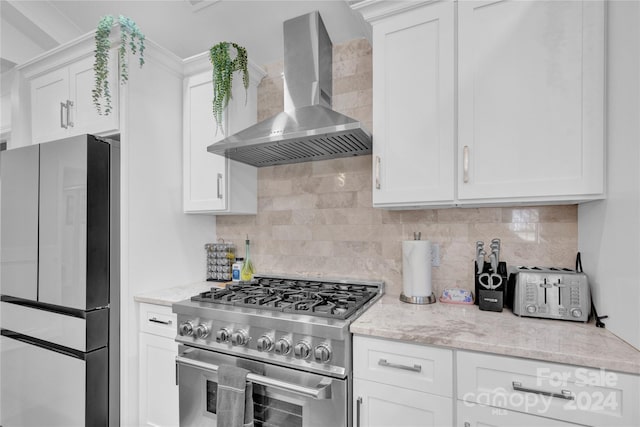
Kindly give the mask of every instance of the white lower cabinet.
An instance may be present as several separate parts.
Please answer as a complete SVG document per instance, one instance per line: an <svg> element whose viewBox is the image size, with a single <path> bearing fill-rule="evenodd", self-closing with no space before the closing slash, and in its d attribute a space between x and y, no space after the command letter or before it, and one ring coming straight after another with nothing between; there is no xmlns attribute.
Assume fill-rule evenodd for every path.
<svg viewBox="0 0 640 427"><path fill-rule="evenodd" d="M372 426L439 426L480 427L542 426L547 427L577 426L620 427L640 426L640 375L484 353L449 349L356 335L353 340L354 367L353 396L353 425L357 427Z"/></svg>
<svg viewBox="0 0 640 427"><path fill-rule="evenodd" d="M640 411L638 405L640 401L640 376L604 370L532 360L463 351L457 351L457 398L461 401L491 406L499 413L501 409L529 414L533 417L539 417L547 423L531 425L566 425L551 423L550 419L591 426L640 426Z"/></svg>
<svg viewBox="0 0 640 427"><path fill-rule="evenodd" d="M176 332L176 316L171 311L171 307L141 303L140 308L139 361L140 383L139 410L141 426L179 426L178 387L176 383L176 377L175 358L178 353L178 345L174 340Z"/></svg>
<svg viewBox="0 0 640 427"><path fill-rule="evenodd" d="M562 427L579 426L575 424L514 411L461 401L457 401L457 427L511 427L516 426L539 427Z"/></svg>
<svg viewBox="0 0 640 427"><path fill-rule="evenodd" d="M453 426L453 351L449 350L381 339L355 336L353 341L354 363L354 409L354 426Z"/></svg>
<svg viewBox="0 0 640 427"><path fill-rule="evenodd" d="M354 383L354 402L355 426L376 426L397 427L404 426L408 427L421 426L453 426L453 402L451 398L439 396L399 387L355 378Z"/></svg>

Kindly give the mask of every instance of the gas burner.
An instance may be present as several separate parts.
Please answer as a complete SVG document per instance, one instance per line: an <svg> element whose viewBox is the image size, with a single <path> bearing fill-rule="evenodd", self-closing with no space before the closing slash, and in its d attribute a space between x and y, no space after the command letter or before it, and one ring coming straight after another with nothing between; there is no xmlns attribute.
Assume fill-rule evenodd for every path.
<svg viewBox="0 0 640 427"><path fill-rule="evenodd" d="M232 284L223 289L214 288L191 298L194 301L216 304L223 304L292 313L296 313L340 319L346 319L375 296L378 292L377 287L368 287L363 285L318 281L258 277L254 282L246 283Z"/></svg>

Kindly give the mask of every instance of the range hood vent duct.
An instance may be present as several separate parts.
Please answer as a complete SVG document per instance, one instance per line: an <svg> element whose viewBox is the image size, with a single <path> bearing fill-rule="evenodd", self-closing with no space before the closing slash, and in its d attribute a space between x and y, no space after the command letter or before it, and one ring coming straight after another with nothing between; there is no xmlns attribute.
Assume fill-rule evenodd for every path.
<svg viewBox="0 0 640 427"><path fill-rule="evenodd" d="M315 12L284 21L284 106L285 111L209 146L208 151L240 162L259 167L370 154L372 146L371 136L362 126L360 122L331 109L332 86L332 44L319 13Z"/></svg>

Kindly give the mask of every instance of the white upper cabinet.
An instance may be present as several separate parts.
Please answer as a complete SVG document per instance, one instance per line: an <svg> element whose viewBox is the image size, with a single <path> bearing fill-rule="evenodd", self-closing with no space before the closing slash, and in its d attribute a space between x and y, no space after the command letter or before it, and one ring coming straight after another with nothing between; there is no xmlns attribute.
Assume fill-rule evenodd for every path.
<svg viewBox="0 0 640 427"><path fill-rule="evenodd" d="M40 143L85 133L102 134L117 131L119 126L118 113L118 87L117 52L112 50L111 55L109 81L112 94L112 112L108 115L99 115L92 101L92 91L94 86L95 76L93 68L94 57L90 56L76 61L67 66L48 71L29 80L31 103L31 131L33 143Z"/></svg>
<svg viewBox="0 0 640 427"><path fill-rule="evenodd" d="M212 112L213 89L211 65L208 63L209 71L201 72L186 78L184 86L183 167L183 204L185 213L222 214L257 214L257 168L207 152L208 146L255 123L257 119L257 86L264 75L262 71L251 65L250 84L246 97L241 75L234 75L232 92L233 98L225 111L223 122L224 134L221 129L216 129L216 122Z"/></svg>
<svg viewBox="0 0 640 427"><path fill-rule="evenodd" d="M375 207L466 206L523 203L569 203L604 198L605 155L604 132L605 7L603 1L419 1L401 2L372 0L352 5L372 24L373 58L373 203Z"/></svg>
<svg viewBox="0 0 640 427"><path fill-rule="evenodd" d="M603 196L604 189L604 3L599 1L464 1L458 3L458 46L459 124L458 155L462 161L458 181L458 199L468 201L490 199L586 200ZM468 166L465 170L465 156Z"/></svg>
<svg viewBox="0 0 640 427"><path fill-rule="evenodd" d="M374 138L373 153L374 181L373 200L374 206L399 206L434 202L454 203L454 3L445 2L434 5L415 9L408 13L393 16L375 25L373 31L373 97L373 128Z"/></svg>

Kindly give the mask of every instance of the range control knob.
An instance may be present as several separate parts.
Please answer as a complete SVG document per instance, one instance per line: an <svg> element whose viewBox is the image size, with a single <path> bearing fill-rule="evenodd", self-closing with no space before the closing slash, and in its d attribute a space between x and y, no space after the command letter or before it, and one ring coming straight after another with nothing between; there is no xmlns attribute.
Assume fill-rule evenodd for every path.
<svg viewBox="0 0 640 427"><path fill-rule="evenodd" d="M329 346L322 344L324 345L319 345L315 347L314 354L315 361L321 363L326 363L330 361L332 355L331 350Z"/></svg>
<svg viewBox="0 0 640 427"><path fill-rule="evenodd" d="M272 338L266 335L264 335L259 338L258 339L256 344L257 346L257 350L261 352L268 352L272 350L274 345Z"/></svg>
<svg viewBox="0 0 640 427"><path fill-rule="evenodd" d="M310 356L311 350L311 348L308 343L307 343L303 341L299 341L294 347L294 357L298 359L306 359Z"/></svg>
<svg viewBox="0 0 640 427"><path fill-rule="evenodd" d="M230 333L228 329L224 328L221 329L216 332L216 340L219 344L220 343L228 342L230 337Z"/></svg>
<svg viewBox="0 0 640 427"><path fill-rule="evenodd" d="M181 324L179 328L179 334L183 336L192 336L194 327L192 322L190 321L186 321Z"/></svg>
<svg viewBox="0 0 640 427"><path fill-rule="evenodd" d="M577 308L575 308L570 311L572 316L578 318L582 316L582 312L581 309Z"/></svg>
<svg viewBox="0 0 640 427"><path fill-rule="evenodd" d="M289 341L285 338L280 338L275 344L275 353L281 355L285 355L289 353L291 349L291 346Z"/></svg>
<svg viewBox="0 0 640 427"><path fill-rule="evenodd" d="M208 336L210 331L208 327L204 324L199 324L195 329L195 336L200 339L204 339Z"/></svg>
<svg viewBox="0 0 640 427"><path fill-rule="evenodd" d="M249 339L248 333L244 330L236 330L231 336L231 342L233 346L242 346L246 345L249 341L250 337Z"/></svg>
<svg viewBox="0 0 640 427"><path fill-rule="evenodd" d="M528 305L527 304L526 309L527 312L532 314L536 312L536 306L534 305Z"/></svg>

